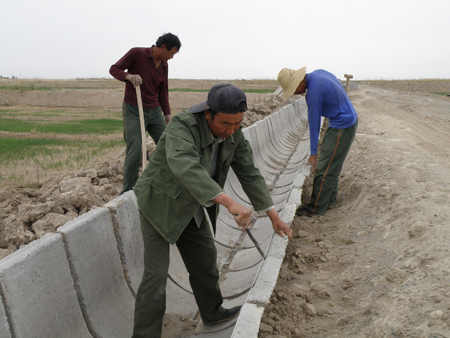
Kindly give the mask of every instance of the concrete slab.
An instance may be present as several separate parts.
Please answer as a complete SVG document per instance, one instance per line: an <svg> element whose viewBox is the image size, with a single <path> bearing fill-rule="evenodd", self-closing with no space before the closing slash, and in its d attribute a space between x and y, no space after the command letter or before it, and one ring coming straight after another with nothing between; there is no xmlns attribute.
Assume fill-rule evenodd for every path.
<svg viewBox="0 0 450 338"><path fill-rule="evenodd" d="M268 128L270 128L269 124L269 120L273 120L274 116L272 115L267 118L261 121L261 124L256 127L257 132L255 136L260 146L260 152L262 156L267 156L271 157L271 162L273 162L275 167L283 164L286 159L284 155L280 153L267 153L270 141L269 135Z"/></svg>
<svg viewBox="0 0 450 338"><path fill-rule="evenodd" d="M255 160L255 164L259 169L259 166L265 166L266 171L275 175L277 174L285 162L287 158L284 154L278 153L268 153L268 140L266 139L268 135L268 129L266 123L261 125L260 124L261 128L254 128L250 129L250 134L252 138L252 148L255 158L259 160L257 163ZM254 146L257 145L257 147Z"/></svg>
<svg viewBox="0 0 450 338"><path fill-rule="evenodd" d="M232 262L229 267L229 270L234 272L244 270L254 266L260 264L262 260L262 256L254 245L252 246L248 246L245 248L239 250L236 254ZM267 246L263 245L261 247L264 253L267 249Z"/></svg>
<svg viewBox="0 0 450 338"><path fill-rule="evenodd" d="M174 245L170 245L170 257L169 274L173 281L179 285L179 286L187 291L193 293L189 281L189 276L183 261L177 247Z"/></svg>
<svg viewBox="0 0 450 338"><path fill-rule="evenodd" d="M2 298L6 302L5 306L9 309L11 328L14 337L91 337L82 314L74 287L74 282L71 275L64 245L61 235L53 234L47 234L25 246L0 261L0 278ZM9 329L0 331L0 337L9 337Z"/></svg>
<svg viewBox="0 0 450 338"><path fill-rule="evenodd" d="M134 306L134 298L125 280L116 240L110 212L107 208L94 208L90 211L59 228L58 232L62 234L67 250L72 273L77 287L78 296L94 331L101 337L129 337L132 333Z"/></svg>
<svg viewBox="0 0 450 338"><path fill-rule="evenodd" d="M255 265L257 266L249 267L248 269L236 271L229 271L225 276L224 280L220 284L223 296L226 298L233 298L237 297L242 294L248 292L253 285L253 280L257 273L259 269L259 265Z"/></svg>
<svg viewBox="0 0 450 338"><path fill-rule="evenodd" d="M260 307L255 304L246 303L241 310L241 312L237 322L231 335L232 338L254 338L258 337L259 327L260 321L262 317L264 311L264 307Z"/></svg>
<svg viewBox="0 0 450 338"><path fill-rule="evenodd" d="M3 302L2 297L0 297L0 338L11 338L10 328L8 322L5 309ZM2 290L1 285L0 286L0 295L4 295Z"/></svg>
<svg viewBox="0 0 450 338"><path fill-rule="evenodd" d="M285 253L285 249L287 245L287 240L279 236L273 236L269 251L264 262L253 287L248 297L246 302L260 305L264 303L264 307L269 303L271 295L276 284L280 267L284 258Z"/></svg>
<svg viewBox="0 0 450 338"><path fill-rule="evenodd" d="M166 293L166 312L169 313L192 316L197 310L196 302L193 294L183 289L178 285L174 283L170 278L167 282Z"/></svg>
<svg viewBox="0 0 450 338"><path fill-rule="evenodd" d="M144 253L144 248L142 234L140 228L139 212L137 206L136 197L133 191L129 191L111 201L104 206L110 210L112 218L117 242L123 267L125 271L125 277L133 295L135 296L138 288L141 281L144 268L144 263L143 259Z"/></svg>
<svg viewBox="0 0 450 338"><path fill-rule="evenodd" d="M200 324L198 330L195 335L191 336L191 338L197 337L200 338L229 338L231 335L234 329L237 319L234 321L216 325L211 327L205 326L202 324ZM215 327L218 326L220 327Z"/></svg>

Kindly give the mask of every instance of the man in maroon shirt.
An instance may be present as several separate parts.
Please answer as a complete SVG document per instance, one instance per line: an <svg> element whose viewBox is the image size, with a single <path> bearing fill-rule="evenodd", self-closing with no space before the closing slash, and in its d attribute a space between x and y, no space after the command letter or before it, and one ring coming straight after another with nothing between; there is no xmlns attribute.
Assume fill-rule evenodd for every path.
<svg viewBox="0 0 450 338"><path fill-rule="evenodd" d="M117 80L126 82L124 101L122 109L123 113L124 136L127 152L124 167L124 180L122 193L132 190L138 178L142 142L141 138L139 112L135 87L140 84L144 114L145 129L157 144L171 116L168 92L168 61L180 50L181 42L176 35L168 33L159 37L155 44L149 48L131 48L118 62L111 66L110 73Z"/></svg>

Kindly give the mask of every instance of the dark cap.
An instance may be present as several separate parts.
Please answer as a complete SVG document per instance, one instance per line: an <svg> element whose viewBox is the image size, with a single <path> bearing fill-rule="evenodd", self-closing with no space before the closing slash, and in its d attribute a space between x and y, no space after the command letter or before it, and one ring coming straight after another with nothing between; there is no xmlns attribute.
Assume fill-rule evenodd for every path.
<svg viewBox="0 0 450 338"><path fill-rule="evenodd" d="M246 99L246 95L242 90L231 84L226 83L222 83L213 86L210 90L208 94L207 101L193 106L188 109L192 113L198 113L206 110L211 109L217 112L228 114L236 114L242 112L242 109L239 109L239 105L243 102L245 103L245 111L247 110Z"/></svg>

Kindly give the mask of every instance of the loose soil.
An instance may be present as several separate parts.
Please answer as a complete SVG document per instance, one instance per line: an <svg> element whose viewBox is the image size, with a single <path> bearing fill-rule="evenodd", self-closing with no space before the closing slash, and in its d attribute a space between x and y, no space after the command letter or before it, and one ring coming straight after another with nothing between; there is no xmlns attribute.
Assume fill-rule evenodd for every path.
<svg viewBox="0 0 450 338"><path fill-rule="evenodd" d="M450 233L449 222L450 208L448 204L450 163L450 141L447 136L450 125L450 98L431 94L403 92L360 84L359 90L350 92L350 97L359 115L359 130L341 174L337 207L328 211L326 215L310 218L296 217L292 224L295 236L289 243L276 288L262 318L259 338L307 337L450 337L450 290L449 259ZM0 190L0 259L45 233L51 232L68 220L88 211L93 205L102 205L117 196L121 188L124 153L123 149L119 154L99 159L92 167L69 172L54 173L39 189L9 188ZM11 107L62 107L74 109L120 109L123 92L122 86L109 89L87 89L40 92L41 97L34 92L12 93L0 92L0 100ZM249 125L266 116L277 107L287 103L270 94L248 94L250 110L243 125ZM174 113L205 100L207 93L173 92L169 95ZM189 336L193 329L192 323L186 318L167 317L164 328L165 337L175 337L174 331ZM209 89L214 81L174 81L173 88L190 88ZM309 199L312 178L308 178L304 188L303 203ZM155 147L149 138L147 146L149 152Z"/></svg>
<svg viewBox="0 0 450 338"><path fill-rule="evenodd" d="M264 312L259 338L302 337L450 337L450 260L449 256L450 240L449 207L450 142L448 135L450 124L450 97L418 93L414 94L361 85L358 91L350 92L350 97L359 115L359 129L341 174L337 208L329 210L325 216L295 217L292 226L296 237L288 244L287 252L271 302ZM304 202L308 202L311 184L310 178L305 185Z"/></svg>

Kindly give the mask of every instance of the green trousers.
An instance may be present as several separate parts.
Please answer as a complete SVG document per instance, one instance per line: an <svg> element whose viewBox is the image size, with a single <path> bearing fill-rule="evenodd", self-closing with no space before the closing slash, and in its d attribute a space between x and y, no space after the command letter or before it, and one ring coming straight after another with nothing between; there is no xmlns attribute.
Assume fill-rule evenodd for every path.
<svg viewBox="0 0 450 338"><path fill-rule="evenodd" d="M164 240L144 216L140 213L141 230L143 235L144 245L144 272L136 297L134 323L133 338L161 338L162 324L166 306L166 287L168 275L170 244ZM199 228L193 218L176 243L178 249L189 274L189 279L202 319L206 322L213 322L219 319L225 311L222 305L223 300L218 281L219 275L217 264L217 252L208 222L205 220Z"/></svg>
<svg viewBox="0 0 450 338"><path fill-rule="evenodd" d="M142 149L140 122L138 107L128 104L124 102L122 107L123 117L124 137L126 144L126 156L123 174L123 189L121 194L127 191L132 190L137 181L139 173L139 168ZM156 143L158 143L160 137L164 131L166 126L162 111L160 107L152 109L143 109L144 115L145 129Z"/></svg>
<svg viewBox="0 0 450 338"><path fill-rule="evenodd" d="M328 128L323 139L320 156L315 174L313 185L313 189L310 202L305 208L315 214L322 215L326 213L328 206L336 206L336 199L338 192L338 185L339 177L343 164L353 142L358 126L358 119L353 126L345 129Z"/></svg>

